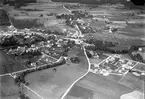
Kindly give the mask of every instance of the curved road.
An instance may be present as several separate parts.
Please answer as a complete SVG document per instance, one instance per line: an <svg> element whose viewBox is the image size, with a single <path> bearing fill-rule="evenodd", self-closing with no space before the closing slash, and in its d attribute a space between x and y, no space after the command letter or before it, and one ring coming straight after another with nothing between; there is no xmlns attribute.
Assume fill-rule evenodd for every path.
<svg viewBox="0 0 145 99"><path fill-rule="evenodd" d="M71 89L75 84L89 73L90 69L90 64L91 64L88 57L86 53L86 48L85 50L84 45L83 47L84 52L86 59L87 57L88 65L88 71L82 76L75 81L67 90L62 96L61 99L64 99L65 97Z"/></svg>

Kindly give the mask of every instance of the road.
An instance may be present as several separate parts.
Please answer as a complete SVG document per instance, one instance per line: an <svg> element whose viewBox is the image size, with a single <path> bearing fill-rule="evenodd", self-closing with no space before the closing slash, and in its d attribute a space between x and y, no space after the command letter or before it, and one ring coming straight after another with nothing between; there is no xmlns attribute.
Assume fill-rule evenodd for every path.
<svg viewBox="0 0 145 99"><path fill-rule="evenodd" d="M22 85L35 94L41 99L45 99L42 97L37 93L30 88L24 84L22 82ZM10 74L11 77L15 79L15 77Z"/></svg>
<svg viewBox="0 0 145 99"><path fill-rule="evenodd" d="M28 68L26 66L26 69L14 72L11 73L1 74L0 77L3 76L9 75L12 74L20 73L24 72L28 70L31 70L36 69L36 67ZM55 59L57 63L61 58L61 57L58 59L55 58L51 56L44 54L45 55L49 57L54 59L54 61ZM40 68L47 65L45 64L46 65L42 65L38 67L37 68ZM39 61L41 59L40 57ZM42 56L42 58L43 58L43 57Z"/></svg>
<svg viewBox="0 0 145 99"><path fill-rule="evenodd" d="M90 67L91 63L90 62L88 56L87 56L85 47L83 45L83 50L88 63L88 69L86 73L75 81L66 91L62 96L61 99L64 99L65 97L74 85L80 80L87 75L90 71ZM78 38L79 40L79 36L80 38L82 36L82 32L81 31L77 25L74 26L77 28L77 29L79 33Z"/></svg>
<svg viewBox="0 0 145 99"><path fill-rule="evenodd" d="M71 14L71 10L67 9L63 4L63 8L70 12Z"/></svg>
<svg viewBox="0 0 145 99"><path fill-rule="evenodd" d="M63 4L63 8L69 12L71 13L71 10L67 9ZM48 1L51 3L57 4L56 3L58 2L53 2L50 0ZM64 3L63 1L62 3ZM60 3L60 2L59 1L59 3Z"/></svg>
<svg viewBox="0 0 145 99"><path fill-rule="evenodd" d="M84 53L86 58L87 58L88 64L88 69L86 73L75 81L66 91L62 96L61 99L64 99L65 97L74 85L80 80L87 75L90 71L90 66L91 64L88 57L87 57L86 50L84 47L83 45L83 47Z"/></svg>
<svg viewBox="0 0 145 99"><path fill-rule="evenodd" d="M64 99L69 92L75 84L83 78L90 72L91 72L90 67L91 64L88 57L86 53L86 50L84 46L83 45L83 50L88 63L88 68L86 73L75 81L71 84L71 85L65 92L62 96L61 99ZM82 33L77 25L74 26L77 28L79 34L78 37L78 41L81 36L82 38ZM41 96L34 91L29 88L28 86L24 85L25 87L34 93L42 99L43 99ZM13 74L26 71L32 69L33 69L35 68L31 68L29 69L27 69L16 72L12 73ZM70 12L71 14L71 10L67 9L63 4L63 8ZM0 76L11 75L9 72L8 74L0 75ZM53 2L50 0L51 3L55 3ZM104 60L99 63L99 64L103 62ZM53 58L52 56L51 58ZM57 58L56 60L58 60ZM76 38L76 40L77 40L77 39ZM105 58L105 60L106 60L106 59Z"/></svg>

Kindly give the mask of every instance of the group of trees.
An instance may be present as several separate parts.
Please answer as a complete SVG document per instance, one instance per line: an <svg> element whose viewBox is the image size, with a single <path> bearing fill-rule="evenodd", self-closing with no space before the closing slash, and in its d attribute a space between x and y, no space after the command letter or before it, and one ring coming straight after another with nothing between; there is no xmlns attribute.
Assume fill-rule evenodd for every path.
<svg viewBox="0 0 145 99"><path fill-rule="evenodd" d="M119 44L117 43L106 41L99 40L92 38L89 39L85 40L85 42L90 44L94 44L96 48L100 49L104 49L108 47L115 47L115 45Z"/></svg>
<svg viewBox="0 0 145 99"><path fill-rule="evenodd" d="M91 46L87 47L86 45L86 49L88 50L97 51L95 50L100 50L108 53L117 54L128 54L129 52L129 50L117 50L111 49L108 47L107 47L99 46L101 47L97 46Z"/></svg>
<svg viewBox="0 0 145 99"><path fill-rule="evenodd" d="M18 9L20 6L24 6L28 3L36 3L38 1L36 0L3 0L3 4L8 4L12 6L16 6Z"/></svg>
<svg viewBox="0 0 145 99"><path fill-rule="evenodd" d="M29 46L36 43L43 41L46 41L48 39L44 37L44 36L36 34L18 34L16 35L3 35L0 39L0 46L5 47L20 46Z"/></svg>
<svg viewBox="0 0 145 99"><path fill-rule="evenodd" d="M95 30L94 32L93 28L85 26L86 28L84 30L84 28L80 26L80 30L81 30L83 34L90 33L95 33Z"/></svg>
<svg viewBox="0 0 145 99"><path fill-rule="evenodd" d="M129 48L131 49L121 50L110 49L110 47L115 47L118 43L109 42L105 41L101 41L92 39L88 40L87 39L86 43L93 44L96 46L91 46L87 47L86 45L86 49L96 51L97 50L101 50L105 52L113 53L120 54L128 54L136 50L138 50L138 46L133 46Z"/></svg>
<svg viewBox="0 0 145 99"><path fill-rule="evenodd" d="M51 1L58 2L70 2L77 3L90 4L96 4L94 5L101 4L107 4L105 3L109 4L108 3L112 4L123 3L121 4L126 4L127 3L128 5L128 7L131 3L131 2L135 5L139 5L137 6L142 5L143 6L145 2L145 0L130 0L130 2L127 2L128 1L126 0L53 0Z"/></svg>
<svg viewBox="0 0 145 99"><path fill-rule="evenodd" d="M61 31L56 30L52 31L48 29L44 31L45 34L49 34L58 35L65 36L66 34L61 32ZM49 37L50 37L50 36L49 35Z"/></svg>
<svg viewBox="0 0 145 99"><path fill-rule="evenodd" d="M74 5L68 4L67 4L64 6L69 9L77 9L83 7L85 6L81 4Z"/></svg>
<svg viewBox="0 0 145 99"><path fill-rule="evenodd" d="M94 17L87 12L85 11L72 11L70 12L74 15L68 14L66 14L56 15L56 18L60 19L64 19L69 20L70 19L74 20L80 18L88 18L92 17L90 18Z"/></svg>
<svg viewBox="0 0 145 99"><path fill-rule="evenodd" d="M75 19L75 16L74 15L66 14L62 14L60 15L56 15L56 18L59 19Z"/></svg>
<svg viewBox="0 0 145 99"><path fill-rule="evenodd" d="M83 11L72 11L72 15L73 14L78 18L92 18L93 16L88 13L89 12Z"/></svg>
<svg viewBox="0 0 145 99"><path fill-rule="evenodd" d="M109 48L111 47L115 47L115 46L119 44L117 43L110 42L104 41L102 41L94 39L88 39L87 38L86 43L93 44L95 45L93 46L86 46L87 51L88 50L90 50L94 51L99 50L110 53L117 54L128 54L133 60L141 62L145 62L145 61L141 55L140 54L139 52L138 54L137 52L140 47L144 47L144 45L140 45L132 46L128 49L122 50L117 50ZM90 58L92 56L88 53L87 53ZM135 51L136 53L134 53Z"/></svg>
<svg viewBox="0 0 145 99"><path fill-rule="evenodd" d="M139 48L144 48L145 46L145 45L137 45L135 46L131 46L129 50L129 55L132 59L136 61L143 62L145 63L145 61L140 53L138 53Z"/></svg>
<svg viewBox="0 0 145 99"><path fill-rule="evenodd" d="M129 55L131 58L132 59L136 61L142 62L145 63L145 61L141 55L139 54L141 53L136 53L130 52Z"/></svg>
<svg viewBox="0 0 145 99"><path fill-rule="evenodd" d="M79 57L71 57L70 59L72 63L74 63L78 64L80 61Z"/></svg>
<svg viewBox="0 0 145 99"><path fill-rule="evenodd" d="M20 99L31 99L23 93L22 92L19 96Z"/></svg>
<svg viewBox="0 0 145 99"><path fill-rule="evenodd" d="M92 58L94 56L87 50L86 49L86 53L88 57L88 58Z"/></svg>

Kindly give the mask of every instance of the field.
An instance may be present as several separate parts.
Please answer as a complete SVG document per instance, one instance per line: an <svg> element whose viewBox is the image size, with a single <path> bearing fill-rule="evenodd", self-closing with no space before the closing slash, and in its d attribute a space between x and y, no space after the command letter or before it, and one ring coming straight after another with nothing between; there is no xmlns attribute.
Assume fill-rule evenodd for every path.
<svg viewBox="0 0 145 99"><path fill-rule="evenodd" d="M91 64L92 63L98 64L99 63L108 57L107 55L102 55L98 58L98 57L91 58L89 59Z"/></svg>
<svg viewBox="0 0 145 99"><path fill-rule="evenodd" d="M86 73L88 66L87 60L86 59L81 49L75 47L69 52L68 56L72 57L71 53L72 54L73 52L73 55L79 55L80 61L80 63L78 64L74 64L69 61L64 65L57 67L56 66L56 71L52 68L48 69L33 73L30 74L25 77L26 81L29 82L30 85L27 87L29 87L36 92L42 97L45 99L59 99L61 96L68 88L73 82Z"/></svg>
<svg viewBox="0 0 145 99"><path fill-rule="evenodd" d="M75 85L70 91L65 98L66 99L90 99L88 98L93 99L131 99L132 96L132 99L143 99L143 94L139 91L134 90L130 88L116 82L117 80L115 81L109 77L110 79L107 78L100 75L92 74L94 73L90 73L78 82ZM82 93L84 92L85 94ZM75 98L72 98L73 97Z"/></svg>
<svg viewBox="0 0 145 99"><path fill-rule="evenodd" d="M123 6L124 5L119 4L114 5L108 4L94 7L90 5L89 7L83 8L81 9L84 9L89 13L92 15L93 15L93 19L89 18L85 19L84 17L83 21L90 24L90 28L91 27L97 32L93 34L89 33L84 35L86 39L90 37L88 36L93 36L95 39L100 40L108 41L113 42L119 42L120 46L121 44L122 46L115 47L115 49L121 49L119 48L125 49L129 46L133 45L137 45L144 44L145 32L144 33L145 23L145 17L144 17L140 15L145 15L142 13L145 13L143 10L137 9L133 9L133 10ZM110 33L108 27L113 27L117 28L117 31L112 33ZM71 8L70 10L72 10Z"/></svg>
<svg viewBox="0 0 145 99"><path fill-rule="evenodd" d="M137 64L133 69L140 70L141 71L145 71L145 64L141 63Z"/></svg>
<svg viewBox="0 0 145 99"><path fill-rule="evenodd" d="M33 9L31 10L36 9L41 11L39 11L29 11L27 12L31 14L31 12L32 12L32 13L33 15L33 13L38 14L37 12L39 12L39 14L42 13L43 14L56 13L61 14L62 13L66 14L64 13L69 14L69 12L65 9L62 7L62 4L48 3L41 3L39 4L30 4L26 7L22 7L22 9L26 10L29 9Z"/></svg>
<svg viewBox="0 0 145 99"><path fill-rule="evenodd" d="M144 78L139 77L134 75L130 73L128 73L128 75L127 73L123 79L119 80L119 83L123 84L123 85L128 87L134 90L138 90L142 92L143 92L144 88Z"/></svg>
<svg viewBox="0 0 145 99"><path fill-rule="evenodd" d="M0 51L0 74L3 74L10 73L22 70L27 69L25 67L20 64L11 57L5 54L4 52Z"/></svg>
<svg viewBox="0 0 145 99"><path fill-rule="evenodd" d="M52 26L60 23L61 21L62 20L57 20L54 15L49 15L52 14L63 14L61 13L66 14L70 14L70 12L65 9L62 4L50 3L37 3L39 4L31 3L33 4L29 4L25 7L26 6L19 8L21 9L14 9L14 7L4 6L4 7L8 12L12 22L15 27L21 29L26 28L39 27L43 27L41 26L45 27ZM23 24L23 26L21 25L19 24Z"/></svg>
<svg viewBox="0 0 145 99"><path fill-rule="evenodd" d="M86 0L80 0L82 1L74 0L51 0L54 2L64 2L77 3L90 4L98 4L111 3L124 2L124 0L113 0L109 1L105 0L99 1L101 0L88 0L90 1Z"/></svg>
<svg viewBox="0 0 145 99"><path fill-rule="evenodd" d="M0 84L1 82L0 91L0 95L1 99L8 99L8 97L11 97L11 99L16 99L17 96L18 98L18 88L19 90L18 85L17 87L14 83L14 79L12 77L8 76L2 76L4 77L0 77Z"/></svg>
<svg viewBox="0 0 145 99"><path fill-rule="evenodd" d="M33 93L25 87L23 85L20 87L19 87L16 85L15 84L14 79L10 76L3 76L1 77L0 78L0 99L17 99L18 98L20 94L19 95L20 90L22 92L31 99L40 99L37 95Z"/></svg>

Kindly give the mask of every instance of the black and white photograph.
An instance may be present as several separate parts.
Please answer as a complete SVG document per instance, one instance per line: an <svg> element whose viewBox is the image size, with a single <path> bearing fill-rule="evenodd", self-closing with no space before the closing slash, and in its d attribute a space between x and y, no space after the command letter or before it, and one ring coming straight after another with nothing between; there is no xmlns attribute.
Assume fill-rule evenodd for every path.
<svg viewBox="0 0 145 99"><path fill-rule="evenodd" d="M145 99L145 0L0 0L0 99Z"/></svg>

